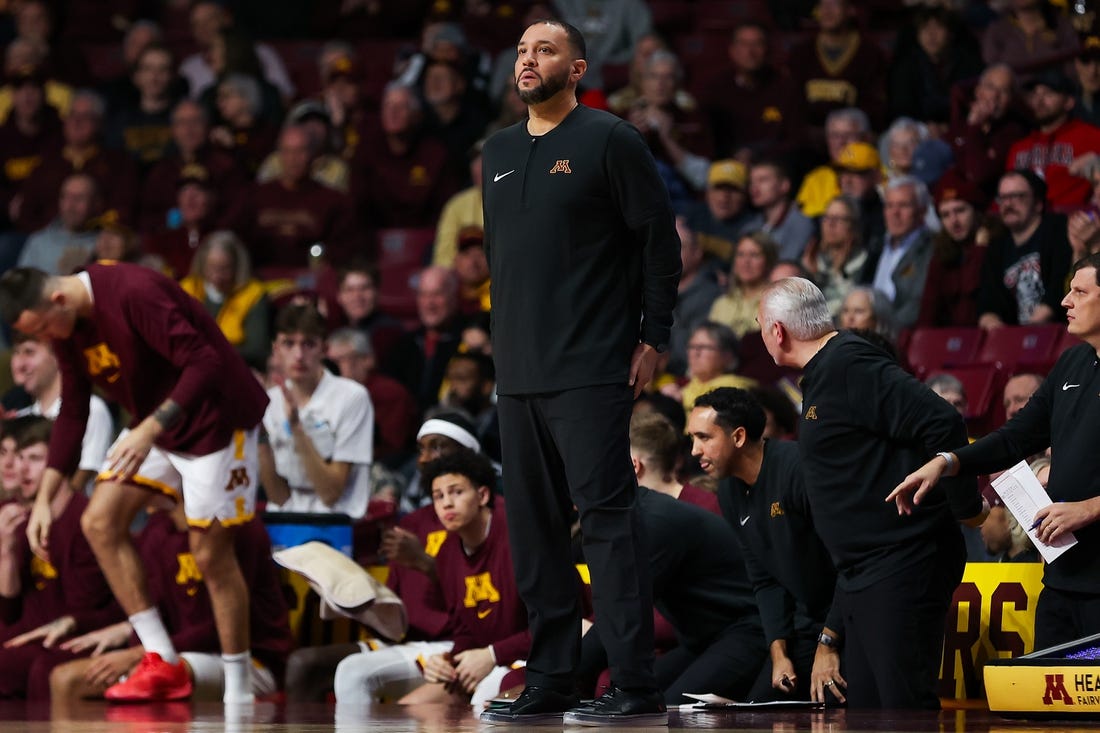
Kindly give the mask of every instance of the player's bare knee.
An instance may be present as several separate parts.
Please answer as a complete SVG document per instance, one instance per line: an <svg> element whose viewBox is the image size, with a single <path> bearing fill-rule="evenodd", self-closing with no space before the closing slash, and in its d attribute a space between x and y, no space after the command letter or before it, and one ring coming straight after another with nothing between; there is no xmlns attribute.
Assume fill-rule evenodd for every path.
<svg viewBox="0 0 1100 733"><path fill-rule="evenodd" d="M207 582L217 582L239 572L231 534L223 528L216 530L191 533L190 542L191 551L197 565Z"/></svg>
<svg viewBox="0 0 1100 733"><path fill-rule="evenodd" d="M49 678L50 695L52 700L70 699L75 698L77 686L82 678L82 671L76 668L82 666L69 663L56 666L50 673Z"/></svg>
<svg viewBox="0 0 1100 733"><path fill-rule="evenodd" d="M124 531L128 532L128 526L120 524L108 506L92 503L85 509L80 519L80 524L85 537L93 549L114 546L121 540L120 526Z"/></svg>

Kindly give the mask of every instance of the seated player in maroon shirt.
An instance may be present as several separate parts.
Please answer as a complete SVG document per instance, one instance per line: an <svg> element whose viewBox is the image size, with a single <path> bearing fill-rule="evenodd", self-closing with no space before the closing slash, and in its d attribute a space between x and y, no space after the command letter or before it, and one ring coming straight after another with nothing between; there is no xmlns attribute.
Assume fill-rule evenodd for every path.
<svg viewBox="0 0 1100 733"><path fill-rule="evenodd" d="M676 476L683 451L681 437L668 419L657 412L641 412L633 415L630 422L630 453L639 485L701 507L721 517L721 512L716 494L688 483L680 483Z"/></svg>
<svg viewBox="0 0 1100 733"><path fill-rule="evenodd" d="M32 553L26 532L26 522L30 509L28 503L10 502L0 507L0 633L0 699L43 699L47 688L28 683L39 670L47 674L54 665L74 659L75 653L59 647L58 642L70 635L96 628L121 618L122 614L88 544L79 529L80 517L88 502L84 495L73 491L67 482L63 482L53 497L51 508L54 517L51 530L55 537L45 558ZM52 422L43 417L27 417L16 436L20 479L25 495L32 499L46 464Z"/></svg>
<svg viewBox="0 0 1100 733"><path fill-rule="evenodd" d="M188 545L187 521L181 505L175 504L171 509L153 512L139 540L140 553L147 569L151 596L163 614L172 639L187 668L196 699L221 699L224 685L214 613L198 567ZM243 525L236 536L235 552L249 585L253 659L252 691L257 697L270 695L281 687L286 660L292 644L286 601L277 569L271 557L271 543L261 522L255 519ZM101 698L105 690L140 663L145 653L140 643L132 638L132 625L124 621L64 642L61 648L80 653L91 653L91 657L68 662L48 673L47 683L51 699ZM41 686L43 681L32 677L32 689Z"/></svg>
<svg viewBox="0 0 1100 733"><path fill-rule="evenodd" d="M390 562L386 585L404 601L408 621L408 630L402 642L425 642L403 658L402 680L420 678L415 662L421 652L431 649L428 644L452 638L452 624L435 576L434 559L446 538L446 530L437 515L434 506L428 504L406 514L395 527L384 532L380 553ZM288 700L322 702L332 690L335 671L340 661L353 654L388 648L384 643L372 639L353 644L338 644L302 648L295 651L288 661L286 690ZM421 428L417 442L417 464L420 471L433 460L454 454L464 449L477 449L478 443L472 432L457 424L438 417L426 421ZM378 690L380 699L391 698L394 688Z"/></svg>
<svg viewBox="0 0 1100 733"><path fill-rule="evenodd" d="M107 690L109 700L145 701L175 697L190 681L146 588L145 573L128 528L147 501L149 489L182 499L190 528L190 546L215 608L226 678L225 701L231 703L252 701L247 586L233 550L233 528L252 518L258 473L257 428L267 403L266 393L200 303L165 276L139 265L99 263L73 276L51 277L38 270L17 267L0 277L0 315L21 332L39 338L50 338L62 377L62 406L51 437L48 462L27 529L32 548L38 555L72 539L49 529L55 512L51 504L66 475L76 469L93 383L134 417L128 430L113 446L80 524L115 595L148 652L133 675Z"/></svg>
<svg viewBox="0 0 1100 733"><path fill-rule="evenodd" d="M526 609L516 589L504 513L492 505L496 473L487 458L468 449L432 461L423 468L422 480L431 486L433 506L447 533L433 566L453 627L453 646L449 652L437 652L423 660L423 677L403 680L417 688L401 699L401 704L416 705L436 702L473 702L475 706L496 696L502 680L515 662L526 658L530 645ZM399 680L388 678L390 656L401 656L405 651L395 647L383 651L354 655L343 660L337 668L335 680L336 702L357 701L381 681L392 684Z"/></svg>

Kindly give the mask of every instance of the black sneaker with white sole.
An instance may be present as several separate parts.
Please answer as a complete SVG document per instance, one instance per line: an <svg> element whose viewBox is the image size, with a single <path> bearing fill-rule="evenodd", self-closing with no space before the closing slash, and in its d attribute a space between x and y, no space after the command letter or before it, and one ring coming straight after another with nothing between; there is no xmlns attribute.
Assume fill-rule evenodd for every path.
<svg viewBox="0 0 1100 733"><path fill-rule="evenodd" d="M590 703L582 705L566 712L563 719L564 725L593 726L622 726L643 727L668 726L668 713L662 694L656 690L627 690L613 685L610 690Z"/></svg>
<svg viewBox="0 0 1100 733"><path fill-rule="evenodd" d="M551 689L534 686L527 686L516 700L507 706L491 708L481 713L480 718L481 722L497 725L527 726L532 725L561 725L566 711L576 707L579 703L579 699L576 695L562 693Z"/></svg>

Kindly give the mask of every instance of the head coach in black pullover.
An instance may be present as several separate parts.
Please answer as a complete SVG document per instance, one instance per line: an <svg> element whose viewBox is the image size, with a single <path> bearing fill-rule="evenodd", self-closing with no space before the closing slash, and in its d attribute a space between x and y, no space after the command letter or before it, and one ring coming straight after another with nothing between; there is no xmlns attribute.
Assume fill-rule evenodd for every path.
<svg viewBox="0 0 1100 733"><path fill-rule="evenodd" d="M949 404L902 369L887 353L852 333L835 331L823 293L809 280L788 277L771 285L762 297L757 315L764 343L777 364L803 368L803 405L798 439L806 490L814 523L835 564L838 579L833 604L843 617L848 707L908 709L940 707L936 688L942 652L945 613L965 567L965 545L955 519L981 523L983 505L974 478L945 480L912 514L902 516L886 498L902 478L938 452L967 441L966 429L961 417Z"/></svg>
<svg viewBox="0 0 1100 733"><path fill-rule="evenodd" d="M586 558L591 571L596 618L610 661L615 688L593 705L566 715L566 723L651 725L668 722L653 674L652 593L643 533L636 508L636 482L629 454L628 428L633 399L653 376L657 358L668 342L680 271L679 242L667 193L647 145L634 127L615 116L578 105L576 91L586 69L584 39L575 27L556 21L539 21L527 28L517 47L515 78L520 97L528 104L530 118L493 135L483 151L485 241L491 272L493 354L496 364L505 494L517 583L529 610L532 647L526 670L527 689L508 710L482 718L489 722L526 724L565 713L577 703L573 688L580 643L580 600L576 596L568 542L572 506L579 510Z"/></svg>

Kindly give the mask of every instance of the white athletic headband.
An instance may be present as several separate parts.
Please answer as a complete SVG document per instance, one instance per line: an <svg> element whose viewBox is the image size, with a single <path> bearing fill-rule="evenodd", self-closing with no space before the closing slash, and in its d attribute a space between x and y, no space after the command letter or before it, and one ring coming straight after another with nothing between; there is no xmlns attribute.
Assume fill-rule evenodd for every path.
<svg viewBox="0 0 1100 733"><path fill-rule="evenodd" d="M433 434L443 435L454 440L463 446L474 451L480 452L480 443L474 435L455 423L440 418L431 418L424 422L417 435L418 440L426 435Z"/></svg>

